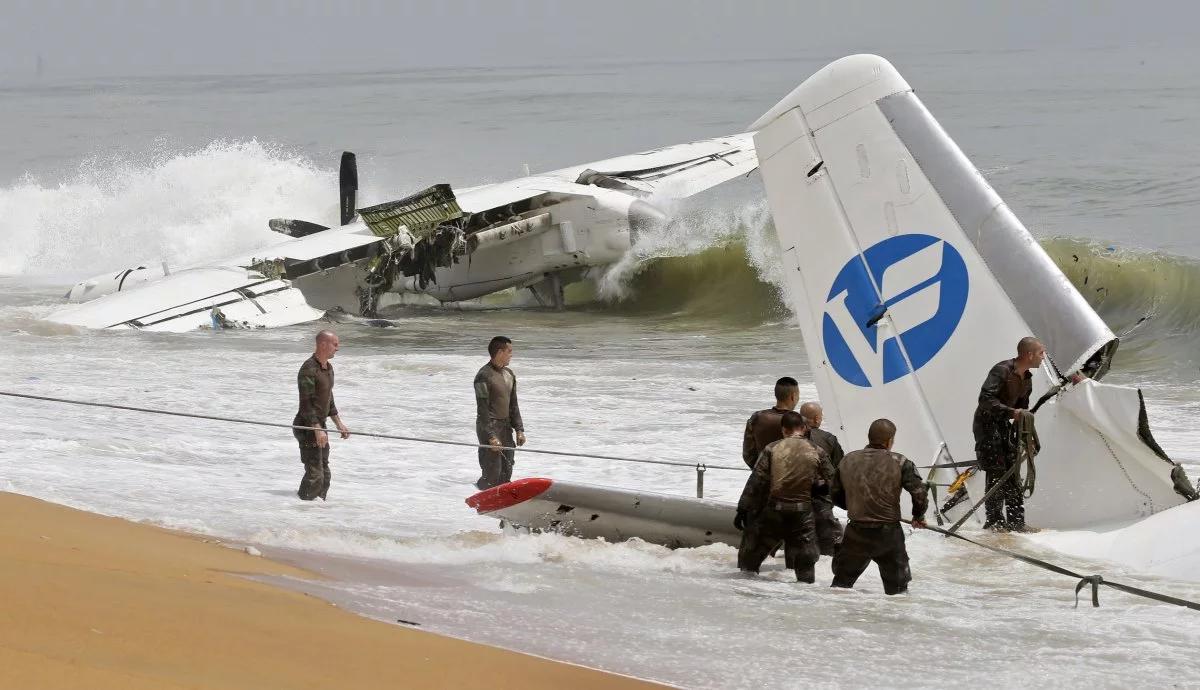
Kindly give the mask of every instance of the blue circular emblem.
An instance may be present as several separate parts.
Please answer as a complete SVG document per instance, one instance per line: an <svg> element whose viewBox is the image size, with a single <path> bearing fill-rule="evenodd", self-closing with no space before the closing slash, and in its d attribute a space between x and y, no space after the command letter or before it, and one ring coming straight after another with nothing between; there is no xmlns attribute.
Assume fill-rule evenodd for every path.
<svg viewBox="0 0 1200 690"><path fill-rule="evenodd" d="M932 360L953 335L965 310L969 287L967 267L960 253L942 238L923 234L906 234L887 238L868 248L848 261L837 274L828 293L822 324L824 348L829 363L841 378L854 385L868 387L886 384L919 369ZM898 331L881 340L878 324L886 314Z"/></svg>

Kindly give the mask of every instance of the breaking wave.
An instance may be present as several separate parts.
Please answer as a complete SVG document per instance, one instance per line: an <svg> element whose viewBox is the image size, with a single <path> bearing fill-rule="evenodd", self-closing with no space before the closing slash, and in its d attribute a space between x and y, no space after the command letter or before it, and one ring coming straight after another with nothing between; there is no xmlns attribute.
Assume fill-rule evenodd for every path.
<svg viewBox="0 0 1200 690"><path fill-rule="evenodd" d="M711 209L687 215L664 228L636 237L631 253L598 279L595 297L605 310L636 316L715 321L743 327L790 319L790 311L783 299L778 247L766 202L755 201L730 209Z"/></svg>
<svg viewBox="0 0 1200 690"><path fill-rule="evenodd" d="M783 296L774 230L765 207L754 204L732 213L710 215L700 223L684 224L654 237L638 239L633 256L603 277L598 295L607 310L650 317L714 321L741 327L790 320L790 311ZM1099 242L1074 238L1052 238L1041 241L1044 249L1123 342L1119 355L1126 365L1151 369L1167 364L1200 363L1200 261L1156 252L1114 247Z"/></svg>
<svg viewBox="0 0 1200 690"><path fill-rule="evenodd" d="M1125 368L1156 370L1168 365L1187 365L1192 373L1200 363L1200 341L1196 338L1200 327L1200 261L1158 252L1117 247L1093 241L1071 238L1055 238L1042 241L1042 246L1089 303L1121 339L1122 344L1117 356Z"/></svg>
<svg viewBox="0 0 1200 690"><path fill-rule="evenodd" d="M164 148L139 156L94 158L86 160L65 180L49 182L27 175L0 190L0 275L47 276L76 279L132 263L167 261L174 265L205 261L256 248L279 238L266 227L268 218L283 216L319 221L337 218L336 172L321 170L301 156L253 141L215 141L202 148L181 151Z"/></svg>

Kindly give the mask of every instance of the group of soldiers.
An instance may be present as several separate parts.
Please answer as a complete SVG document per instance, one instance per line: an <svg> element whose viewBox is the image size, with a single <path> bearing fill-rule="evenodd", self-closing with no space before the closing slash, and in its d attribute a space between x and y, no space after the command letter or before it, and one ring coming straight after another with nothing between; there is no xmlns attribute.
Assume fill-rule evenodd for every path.
<svg viewBox="0 0 1200 690"><path fill-rule="evenodd" d="M821 555L832 556L833 587L851 588L872 560L877 564L886 594L906 592L911 576L903 529L900 500L902 490L911 494L913 528L926 528L924 519L928 506L927 487L911 460L892 450L898 432L893 421L877 418L868 428L866 448L844 453L836 436L820 428L823 421L822 407L816 402L803 403L796 412L800 389L796 380L787 376L776 381L774 407L753 413L746 425L743 443L743 459L752 470L739 501L734 526L743 532L738 554L739 569L756 574L766 557L783 544L786 564L801 582L815 582L814 566ZM1027 417L1032 387L1032 371L1041 365L1046 350L1037 338L1020 339L1016 357L993 365L981 388L973 421L977 464L986 474L987 495L985 528L1001 531L1035 531L1024 523L1023 489L1015 472L1008 472L1018 460L1016 430ZM846 510L850 521L844 529L832 512L834 504Z"/></svg>
<svg viewBox="0 0 1200 690"><path fill-rule="evenodd" d="M905 592L911 577L901 522L899 497L902 489L910 493L913 505L913 526L922 527L927 504L926 487L912 462L892 449L897 427L888 419L878 419L869 427L867 447L845 455L836 436L821 429L823 414L820 404L808 401L796 411L800 391L796 380L786 376L775 383L775 406L752 414L746 425L742 457L752 469L739 502L734 524L743 533L737 556L741 571L757 573L765 558L782 543L787 567L793 569L799 582L815 583L815 565L821 555L833 556L833 586L851 588L872 560L878 565L886 594ZM833 505L846 509L850 520L845 530L833 513Z"/></svg>
<svg viewBox="0 0 1200 690"><path fill-rule="evenodd" d="M833 586L851 588L872 560L877 564L886 594L904 593L911 578L900 507L901 490L911 494L913 528L924 528L928 489L911 461L892 449L898 432L894 423L881 417L869 425L866 448L845 454L836 436L822 429L823 411L817 402L799 404L799 384L786 376L775 383L775 406L752 414L745 427L742 458L752 470L738 504L734 525L742 534L737 563L742 571L757 573L765 558L783 545L786 564L801 582L815 582L814 566L821 555L832 556ZM988 493L985 528L1025 532L1022 489L1016 474L1007 471L1017 462L1015 430L1028 412L1033 370L1040 366L1046 350L1036 338L1023 338L1018 344L1016 358L995 364L982 386L973 423L978 465L986 473ZM474 377L481 476L474 485L482 490L511 481L515 449L526 442L515 377L509 365L514 351L511 339L498 335L488 343L489 360ZM313 429L294 429L305 471L297 493L302 500L325 499L330 485L329 451L326 419L331 419L343 439L351 435L338 413L333 395L334 375L331 361L340 344L333 330L318 332L314 352L298 372L299 410L292 424ZM846 509L850 523L844 528L833 512L833 505Z"/></svg>

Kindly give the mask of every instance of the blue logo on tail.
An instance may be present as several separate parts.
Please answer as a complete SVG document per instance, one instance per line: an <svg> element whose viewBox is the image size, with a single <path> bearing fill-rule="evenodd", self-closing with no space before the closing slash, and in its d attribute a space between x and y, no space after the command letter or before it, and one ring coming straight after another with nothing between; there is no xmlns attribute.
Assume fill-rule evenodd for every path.
<svg viewBox="0 0 1200 690"><path fill-rule="evenodd" d="M837 374L853 385L868 387L886 384L924 366L940 351L954 333L965 310L969 286L966 264L958 251L942 238L921 234L907 234L884 239L848 261L835 278L828 294L822 326L826 356ZM877 324L887 314L899 333L887 336L881 343ZM912 366L904 358L898 339L902 341Z"/></svg>

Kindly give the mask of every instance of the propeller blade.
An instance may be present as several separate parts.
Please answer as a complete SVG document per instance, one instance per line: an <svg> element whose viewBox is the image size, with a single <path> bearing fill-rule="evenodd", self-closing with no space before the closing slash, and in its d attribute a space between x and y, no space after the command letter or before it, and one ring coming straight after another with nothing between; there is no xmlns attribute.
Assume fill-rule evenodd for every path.
<svg viewBox="0 0 1200 690"><path fill-rule="evenodd" d="M306 236L329 229L328 227L318 224L306 221L300 220L276 218L269 221L269 226L271 230L289 236L297 238Z"/></svg>

